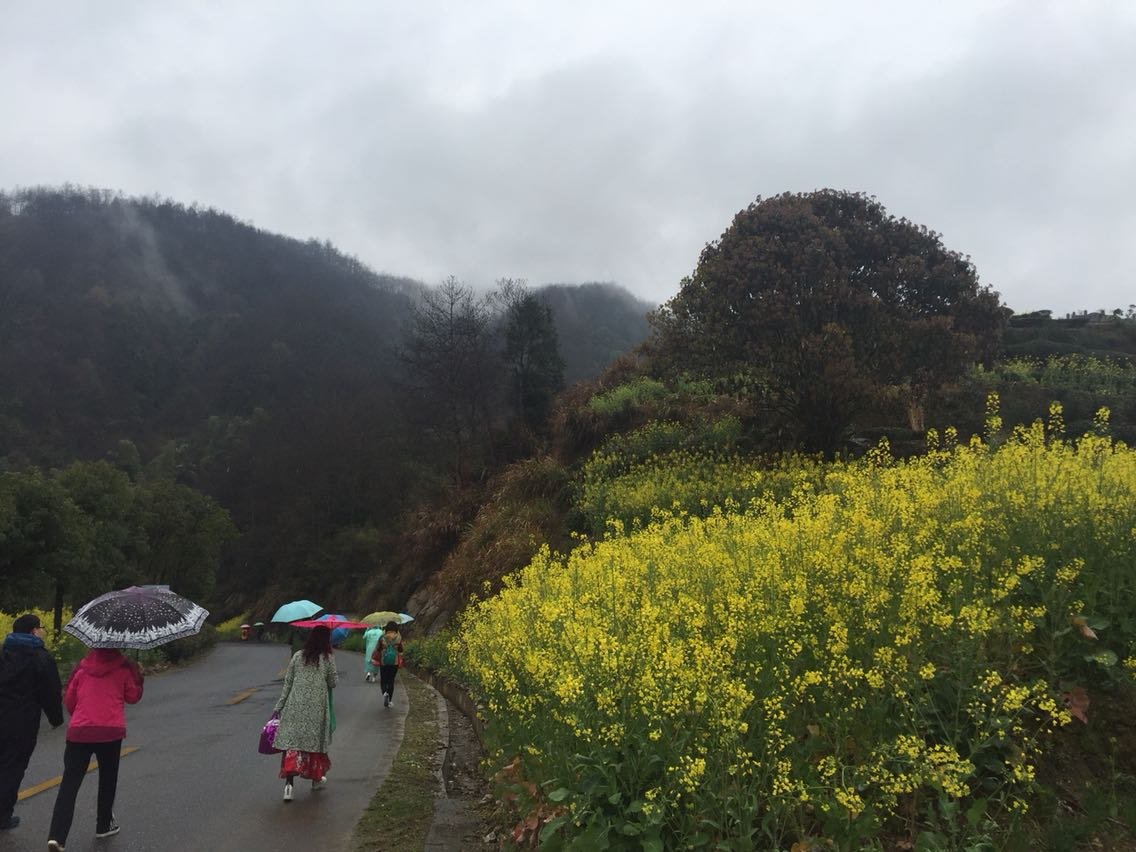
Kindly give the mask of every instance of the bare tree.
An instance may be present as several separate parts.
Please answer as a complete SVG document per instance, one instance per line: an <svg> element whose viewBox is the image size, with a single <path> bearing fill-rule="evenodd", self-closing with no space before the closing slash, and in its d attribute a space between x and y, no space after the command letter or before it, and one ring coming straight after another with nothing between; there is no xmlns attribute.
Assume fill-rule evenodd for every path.
<svg viewBox="0 0 1136 852"><path fill-rule="evenodd" d="M449 447L453 477L460 484L468 478L474 449L487 445L489 434L489 416L492 394L492 341L488 306L471 289L451 276L438 289L425 291L413 314L403 357L409 369L411 384L421 396L433 425L444 437Z"/></svg>

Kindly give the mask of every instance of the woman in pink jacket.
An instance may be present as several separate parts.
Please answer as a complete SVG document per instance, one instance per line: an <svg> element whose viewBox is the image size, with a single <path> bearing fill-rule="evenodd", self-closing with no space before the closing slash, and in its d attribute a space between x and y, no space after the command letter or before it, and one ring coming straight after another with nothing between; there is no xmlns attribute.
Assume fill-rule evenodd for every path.
<svg viewBox="0 0 1136 852"><path fill-rule="evenodd" d="M92 755L96 758L99 772L97 806L96 837L101 838L118 833L119 827L113 815L122 740L126 734L124 705L137 703L143 695L143 676L137 664L129 660L117 649L93 649L81 661L70 678L65 692L64 703L71 717L67 731L64 758L64 772L52 815L48 846L49 850L63 850L73 820L76 798Z"/></svg>

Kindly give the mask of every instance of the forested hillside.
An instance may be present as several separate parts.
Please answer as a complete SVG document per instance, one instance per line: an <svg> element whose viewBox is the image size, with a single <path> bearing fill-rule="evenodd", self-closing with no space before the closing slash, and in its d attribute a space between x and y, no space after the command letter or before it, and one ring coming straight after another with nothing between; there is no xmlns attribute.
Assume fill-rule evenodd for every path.
<svg viewBox="0 0 1136 852"><path fill-rule="evenodd" d="M136 479L177 483L209 496L229 513L238 533L221 556L215 606L223 612L281 594L333 600L338 608L373 595L377 606L398 606L430 570L433 550L396 546L416 506L449 488L485 479L485 471L531 449L550 401L567 374L586 377L644 337L645 307L611 285L590 285L578 300L569 286L553 288L562 316L536 291L510 283L494 294L478 294L453 279L440 287L376 273L328 244L272 235L220 212L156 199L129 199L108 191L65 189L0 193L0 471L61 470L78 461L108 459ZM137 555L120 554L107 576L133 577ZM557 330L571 339L566 359L560 352ZM610 329L592 340L591 328ZM443 314L450 325L431 326Z"/></svg>
<svg viewBox="0 0 1136 852"><path fill-rule="evenodd" d="M0 436L7 457L21 453L28 461L53 463L104 452L120 438L129 437L146 456L208 417L249 416L257 406L302 418L325 406L318 397L347 382L346 390L389 388L395 349L417 285L376 275L324 243L304 243L261 232L220 213L156 201L126 200L102 192L42 192L0 197L0 278L3 282L0 369L6 392Z"/></svg>

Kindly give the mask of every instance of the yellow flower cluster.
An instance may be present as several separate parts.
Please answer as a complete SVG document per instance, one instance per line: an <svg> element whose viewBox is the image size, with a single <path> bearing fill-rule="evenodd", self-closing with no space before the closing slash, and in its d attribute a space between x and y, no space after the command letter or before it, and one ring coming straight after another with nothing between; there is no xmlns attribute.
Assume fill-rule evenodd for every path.
<svg viewBox="0 0 1136 852"><path fill-rule="evenodd" d="M604 540L583 543L564 557L544 549L496 595L469 609L451 651L473 675L490 711L490 729L508 755L539 747L528 759L529 777L578 790L603 783L624 801L647 800L676 848L712 817L718 826L807 825L813 812L889 815L900 797L925 789L963 799L981 771L990 773L998 754L1013 754L1000 779L1008 784L1030 781L1041 736L1070 718L1041 674L1054 663L1032 649L1106 595L1128 607L1136 596L1126 570L1136 554L1131 518L1136 511L1136 453L1095 435L1073 443L1054 439L1061 412L1051 412L1049 423L1019 430L996 450L978 441L960 447L953 437L916 460L898 462L882 451L859 463L802 464L802 476L786 491L787 464L777 472L779 494L697 515L656 513L654 522L625 533L617 523Z"/></svg>
<svg viewBox="0 0 1136 852"><path fill-rule="evenodd" d="M30 612L38 616L40 622L46 629L42 638L46 647L50 650L54 649L57 643L61 641L61 637L57 637L52 626L54 622L54 611L33 608L32 609L10 614L0 611L0 640L9 633L15 620L26 612ZM61 623L66 624L74 615L70 608L64 608Z"/></svg>

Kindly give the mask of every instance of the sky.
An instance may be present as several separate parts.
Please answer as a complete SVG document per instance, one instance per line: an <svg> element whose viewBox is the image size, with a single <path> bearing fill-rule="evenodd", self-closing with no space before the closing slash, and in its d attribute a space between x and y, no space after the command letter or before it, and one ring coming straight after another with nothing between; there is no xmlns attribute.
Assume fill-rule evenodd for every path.
<svg viewBox="0 0 1136 852"><path fill-rule="evenodd" d="M450 275L480 290L507 276L538 285L609 280L656 304L670 298L739 211L760 197L830 188L869 193L894 214L938 231L947 247L971 257L981 277L1014 311L1126 309L1136 298L1136 4L1127 0L796 2L632 2L309 0L154 2L150 0L56 0L46 3L4 3L0 20L0 190L73 184L209 206L271 232L328 241L378 271L437 284Z"/></svg>

